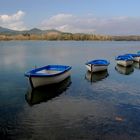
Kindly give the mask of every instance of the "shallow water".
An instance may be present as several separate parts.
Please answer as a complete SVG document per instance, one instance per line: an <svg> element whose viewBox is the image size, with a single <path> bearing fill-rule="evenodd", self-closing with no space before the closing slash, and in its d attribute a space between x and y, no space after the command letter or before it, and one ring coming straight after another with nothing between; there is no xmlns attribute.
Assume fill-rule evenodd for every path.
<svg viewBox="0 0 140 140"><path fill-rule="evenodd" d="M140 81L140 65L137 63L127 69L116 65L114 58L118 55L126 53L135 53L140 50L140 42L132 42L134 41L126 42L125 41L119 42L113 42L71 41L9 41L5 42L0 42L0 135L1 139L13 139L11 140L19 139L43 139L54 140L58 139L65 140L90 139L109 140L140 139L140 87L139 89ZM71 76L63 82L56 86L32 91L30 89L27 80L24 76L24 72L36 67L47 65L48 64L63 64L72 66L72 71ZM100 58L110 60L108 71L97 74L91 75L88 73L84 64L89 60L97 59Z"/></svg>

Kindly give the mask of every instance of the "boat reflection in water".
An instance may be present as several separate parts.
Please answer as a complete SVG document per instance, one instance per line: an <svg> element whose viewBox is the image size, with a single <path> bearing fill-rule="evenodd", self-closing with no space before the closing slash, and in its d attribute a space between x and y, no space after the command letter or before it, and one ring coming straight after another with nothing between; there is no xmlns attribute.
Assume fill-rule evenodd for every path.
<svg viewBox="0 0 140 140"><path fill-rule="evenodd" d="M126 75L132 74L134 71L134 70L133 66L125 67L118 65L116 65L115 69L118 73Z"/></svg>
<svg viewBox="0 0 140 140"><path fill-rule="evenodd" d="M85 77L88 81L92 82L96 82L104 79L109 76L108 71L106 70L98 72L95 73L91 73L90 71L87 71Z"/></svg>
<svg viewBox="0 0 140 140"><path fill-rule="evenodd" d="M32 106L32 105L42 103L40 102L45 102L52 99L53 98L57 97L58 96L63 93L63 92L67 90L71 83L71 78L69 77L67 78L61 82L59 83L46 86L40 87L33 89L27 90L29 91L25 94L25 98L28 103L28 104Z"/></svg>
<svg viewBox="0 0 140 140"><path fill-rule="evenodd" d="M133 64L134 68L139 69L140 69L140 63L138 62L134 62Z"/></svg>

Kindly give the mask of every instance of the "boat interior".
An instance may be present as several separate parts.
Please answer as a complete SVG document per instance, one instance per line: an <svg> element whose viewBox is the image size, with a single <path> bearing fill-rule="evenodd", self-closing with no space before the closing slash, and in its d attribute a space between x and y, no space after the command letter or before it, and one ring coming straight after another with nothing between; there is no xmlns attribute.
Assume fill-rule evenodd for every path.
<svg viewBox="0 0 140 140"><path fill-rule="evenodd" d="M43 70L36 72L38 73L47 74L51 74L49 75L53 74L56 74L61 72L62 71L54 70L50 69L52 70Z"/></svg>

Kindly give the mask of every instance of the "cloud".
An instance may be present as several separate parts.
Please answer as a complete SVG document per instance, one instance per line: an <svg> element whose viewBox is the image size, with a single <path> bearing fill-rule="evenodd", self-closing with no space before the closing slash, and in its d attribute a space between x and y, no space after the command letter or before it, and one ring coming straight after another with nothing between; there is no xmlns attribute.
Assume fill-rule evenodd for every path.
<svg viewBox="0 0 140 140"><path fill-rule="evenodd" d="M127 34L139 34L140 26L140 17L120 17L102 18L96 17L92 15L82 16L77 16L70 14L58 14L56 15L49 18L50 19L45 20L42 22L40 27L41 27L44 29L56 29L62 31L67 32L78 33L76 32L88 33L107 34Z"/></svg>
<svg viewBox="0 0 140 140"><path fill-rule="evenodd" d="M20 10L16 13L11 15L3 14L5 15L0 15L0 26L15 30L22 30L26 29L25 24L24 26L23 18L25 14L23 11Z"/></svg>

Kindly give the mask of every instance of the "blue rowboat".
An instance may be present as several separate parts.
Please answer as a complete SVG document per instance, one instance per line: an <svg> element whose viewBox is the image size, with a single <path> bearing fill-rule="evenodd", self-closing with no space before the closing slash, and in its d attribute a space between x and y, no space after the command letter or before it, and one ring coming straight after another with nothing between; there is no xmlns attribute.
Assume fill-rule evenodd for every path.
<svg viewBox="0 0 140 140"><path fill-rule="evenodd" d="M124 66L129 66L133 64L133 57L128 55L120 55L115 58L115 59L117 62L117 64Z"/></svg>
<svg viewBox="0 0 140 140"><path fill-rule="evenodd" d="M137 62L140 62L140 54L125 54L125 55L133 57L133 60Z"/></svg>
<svg viewBox="0 0 140 140"><path fill-rule="evenodd" d="M101 71L106 70L109 64L110 64L107 60L97 59L98 60L93 60L88 62L85 64L87 68L90 72L97 72Z"/></svg>
<svg viewBox="0 0 140 140"><path fill-rule="evenodd" d="M33 69L25 73L25 76L28 77L31 87L34 88L41 86L52 84L58 83L62 81L68 77L70 76L70 71L72 67L71 66L59 65L49 65L42 67Z"/></svg>

